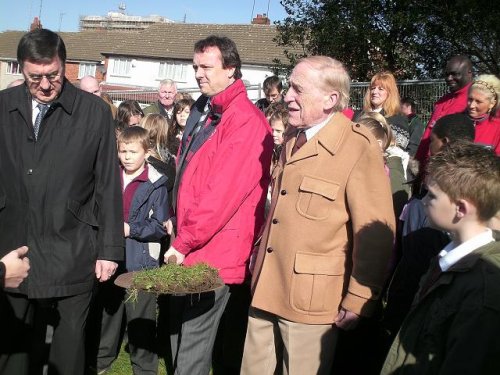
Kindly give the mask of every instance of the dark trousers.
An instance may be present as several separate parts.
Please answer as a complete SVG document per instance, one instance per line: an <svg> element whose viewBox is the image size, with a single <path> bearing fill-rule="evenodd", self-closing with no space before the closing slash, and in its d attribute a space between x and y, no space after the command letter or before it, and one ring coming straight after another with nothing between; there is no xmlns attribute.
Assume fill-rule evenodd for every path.
<svg viewBox="0 0 500 375"><path fill-rule="evenodd" d="M213 352L213 361L212 363L214 375L235 375L240 374L240 371L247 328L249 308L251 300L250 283L236 285L229 285L230 291L230 296L220 322Z"/></svg>
<svg viewBox="0 0 500 375"><path fill-rule="evenodd" d="M85 328L92 292L66 297L28 300L27 296L7 294L1 305L2 315L2 328L5 337L14 342L13 353L5 352L2 343L2 350L0 362L0 373L21 375L29 373L31 375L42 374L44 365L48 363L48 375L83 375L85 358ZM52 337L47 337L47 326L52 326ZM4 306L7 310L5 317L3 313ZM7 347L11 344L7 342Z"/></svg>
<svg viewBox="0 0 500 375"><path fill-rule="evenodd" d="M122 342L124 322L126 322L128 341L128 347L134 375L145 374L158 374L158 361L156 339L156 295L144 292L138 292L137 299L132 298L127 302L123 302L129 299L129 295L122 289L109 282L99 286L99 295L96 301L97 309L101 308L101 323L98 329L99 335L96 368L102 370L110 367L117 356Z"/></svg>
<svg viewBox="0 0 500 375"><path fill-rule="evenodd" d="M174 375L208 375L211 367L212 359L212 352L220 320L230 295L230 288L226 285L211 292L181 296L171 296L170 301L170 333Z"/></svg>

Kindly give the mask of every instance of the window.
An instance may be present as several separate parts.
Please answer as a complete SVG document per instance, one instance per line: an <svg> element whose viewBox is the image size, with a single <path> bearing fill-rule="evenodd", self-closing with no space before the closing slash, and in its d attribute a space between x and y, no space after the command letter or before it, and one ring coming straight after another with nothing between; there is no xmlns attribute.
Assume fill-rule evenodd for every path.
<svg viewBox="0 0 500 375"><path fill-rule="evenodd" d="M158 77L160 79L171 79L175 81L186 81L187 65L181 63L169 62L161 62L159 66Z"/></svg>
<svg viewBox="0 0 500 375"><path fill-rule="evenodd" d="M96 68L96 64L92 63L80 63L79 65L79 69L78 78L81 78L88 75L95 76Z"/></svg>
<svg viewBox="0 0 500 375"><path fill-rule="evenodd" d="M21 74L21 70L18 63L15 61L9 61L7 64L7 74Z"/></svg>
<svg viewBox="0 0 500 375"><path fill-rule="evenodd" d="M115 59L113 65L112 74L126 76L130 74L131 67L132 63L132 60L128 59Z"/></svg>

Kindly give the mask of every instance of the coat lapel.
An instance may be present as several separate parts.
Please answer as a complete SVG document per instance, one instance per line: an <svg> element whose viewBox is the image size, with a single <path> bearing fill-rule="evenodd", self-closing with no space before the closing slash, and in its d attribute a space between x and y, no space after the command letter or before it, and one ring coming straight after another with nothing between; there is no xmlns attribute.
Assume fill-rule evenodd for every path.
<svg viewBox="0 0 500 375"><path fill-rule="evenodd" d="M319 147L324 147L331 155L335 154L342 143L345 134L352 124L350 120L341 113L336 113L330 120L313 138L309 140L292 156L291 152L296 141L296 137L291 137L286 144L286 163L292 163L304 159L318 155L319 151Z"/></svg>

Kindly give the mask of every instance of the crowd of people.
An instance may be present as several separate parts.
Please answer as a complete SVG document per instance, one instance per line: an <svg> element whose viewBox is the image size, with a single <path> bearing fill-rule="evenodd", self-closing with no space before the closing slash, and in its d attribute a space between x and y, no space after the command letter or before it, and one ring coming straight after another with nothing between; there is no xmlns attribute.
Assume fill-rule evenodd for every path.
<svg viewBox="0 0 500 375"><path fill-rule="evenodd" d="M496 374L500 373L500 249L498 232L500 225L500 80L492 74L473 77L472 62L465 56L453 56L447 63L444 76L451 92L437 101L428 125L421 121L413 98L401 98L392 72L378 72L371 80L361 109L349 107L350 81L347 66L328 56L308 56L298 61L290 75L286 92L279 76L267 77L263 84L265 98L253 104L246 93L237 46L227 36L208 36L194 44L193 69L202 96L196 100L178 90L174 80L160 81L157 101L143 109L135 100L125 100L116 107L93 76L82 77L77 88L65 79L66 48L60 36L47 29L28 31L19 41L17 58L25 79L0 92L0 303L0 374L106 374L125 343L134 374L158 374L159 358L163 357L169 374L419 374ZM133 295L113 283L123 273L157 268L170 261L187 267L204 262L217 269L224 285L212 291L185 295L157 295L143 291Z"/></svg>

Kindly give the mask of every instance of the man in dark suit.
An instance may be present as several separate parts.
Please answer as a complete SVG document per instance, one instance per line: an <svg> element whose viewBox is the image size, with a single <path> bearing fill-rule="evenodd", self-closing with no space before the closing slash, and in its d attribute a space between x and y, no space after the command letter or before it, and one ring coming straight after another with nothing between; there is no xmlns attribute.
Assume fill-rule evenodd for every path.
<svg viewBox="0 0 500 375"><path fill-rule="evenodd" d="M24 35L18 44L17 57L26 83L0 92L0 215L0 257L10 249L25 245L30 249L30 274L18 289L10 289L0 300L0 329L4 338L0 344L0 374L38 374L46 360L42 355L48 323L54 328L48 361L49 374L84 374L84 331L95 279L106 281L114 274L118 260L123 259L123 226L120 184L114 131L110 109L101 99L77 89L65 79L66 50L63 40L54 32L44 29L37 29Z"/></svg>

